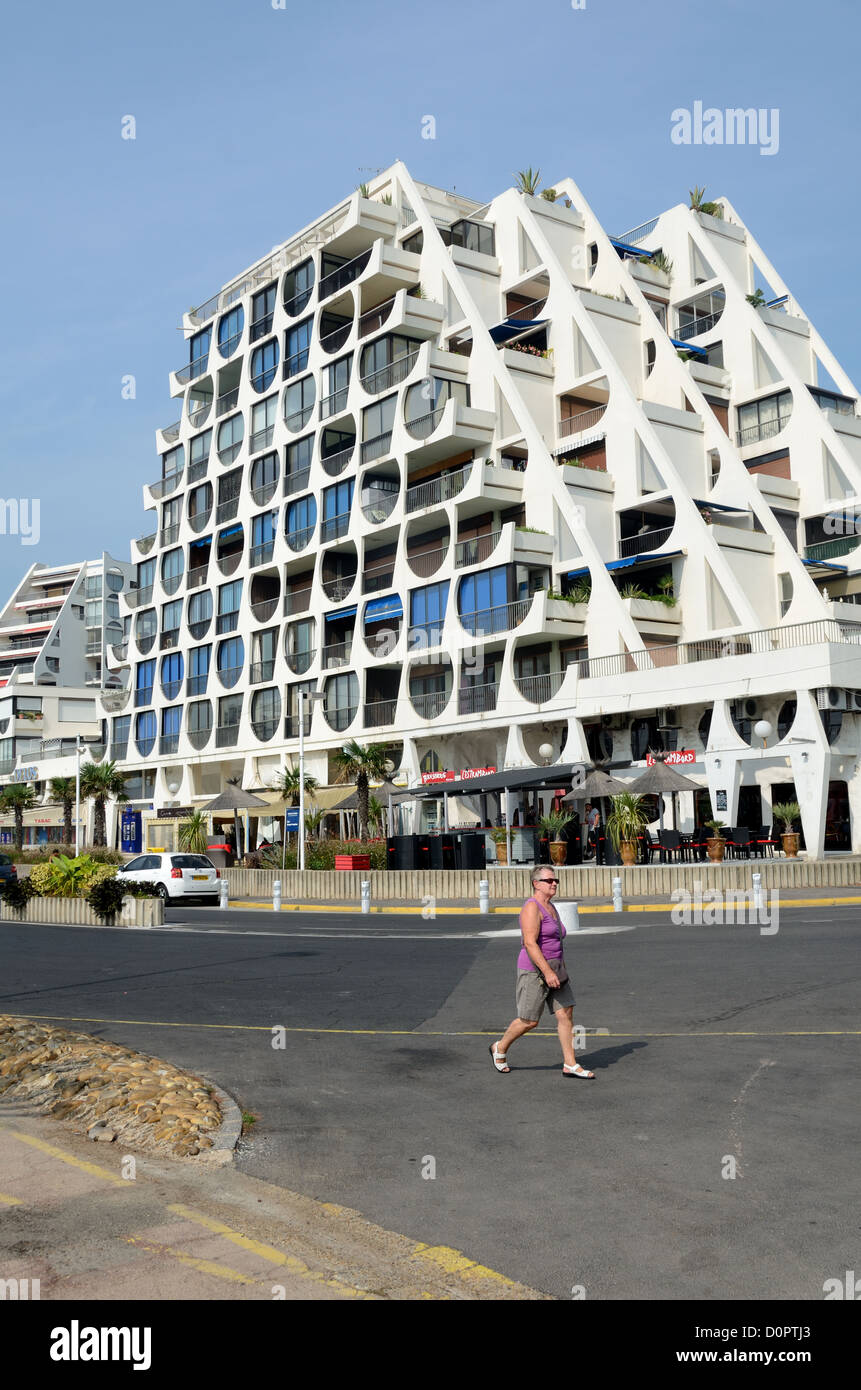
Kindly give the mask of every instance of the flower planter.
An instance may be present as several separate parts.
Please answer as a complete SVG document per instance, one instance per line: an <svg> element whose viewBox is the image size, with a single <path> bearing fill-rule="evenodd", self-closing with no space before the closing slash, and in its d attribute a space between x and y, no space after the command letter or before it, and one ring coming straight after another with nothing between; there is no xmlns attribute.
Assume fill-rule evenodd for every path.
<svg viewBox="0 0 861 1390"><path fill-rule="evenodd" d="M787 858L796 858L798 855L800 840L800 836L798 832L790 832L781 834L782 847Z"/></svg>
<svg viewBox="0 0 861 1390"><path fill-rule="evenodd" d="M631 866L636 863L637 851L637 846L636 842L622 840L620 843L620 853L623 866Z"/></svg>
<svg viewBox="0 0 861 1390"><path fill-rule="evenodd" d="M370 855L357 855L347 854L347 855L335 855L335 869L340 871L363 870L370 870Z"/></svg>
<svg viewBox="0 0 861 1390"><path fill-rule="evenodd" d="M164 906L160 898L136 898L129 896L123 899L122 908L112 921L106 921L98 916L88 902L82 898L32 897L21 912L9 907L0 895L0 921L39 924L78 925L109 927L144 928L161 926L164 922Z"/></svg>
<svg viewBox="0 0 861 1390"><path fill-rule="evenodd" d="M566 841L562 840L554 840L549 842L549 850L550 860L553 865L560 866L566 864L568 846Z"/></svg>
<svg viewBox="0 0 861 1390"><path fill-rule="evenodd" d="M709 860L713 862L720 862L724 861L726 841L721 837L715 837L706 839L707 852Z"/></svg>

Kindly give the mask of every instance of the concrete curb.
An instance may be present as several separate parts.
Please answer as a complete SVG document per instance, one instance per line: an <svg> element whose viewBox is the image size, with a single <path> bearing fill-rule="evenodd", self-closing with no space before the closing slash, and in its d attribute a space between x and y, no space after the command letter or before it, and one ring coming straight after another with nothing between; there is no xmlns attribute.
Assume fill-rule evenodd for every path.
<svg viewBox="0 0 861 1390"><path fill-rule="evenodd" d="M213 1146L211 1150L204 1150L196 1156L197 1160L203 1159L206 1163L217 1166L223 1166L233 1162L235 1149L241 1135L242 1125L242 1113L237 1103L223 1088L207 1077L202 1077L206 1085L211 1086L222 1112L223 1119L218 1131L212 1134Z"/></svg>

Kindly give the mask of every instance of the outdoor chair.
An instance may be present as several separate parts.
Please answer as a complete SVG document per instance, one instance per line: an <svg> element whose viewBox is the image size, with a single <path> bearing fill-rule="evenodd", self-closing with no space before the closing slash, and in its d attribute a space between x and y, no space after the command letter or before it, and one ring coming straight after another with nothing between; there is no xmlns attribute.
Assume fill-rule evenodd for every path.
<svg viewBox="0 0 861 1390"><path fill-rule="evenodd" d="M680 832L673 830L658 831L658 838L662 851L662 862L667 862L668 857L671 861L675 857L676 862L680 862L683 857L683 849Z"/></svg>
<svg viewBox="0 0 861 1390"><path fill-rule="evenodd" d="M729 838L730 857L734 859L748 858L752 841L748 827L731 827Z"/></svg>

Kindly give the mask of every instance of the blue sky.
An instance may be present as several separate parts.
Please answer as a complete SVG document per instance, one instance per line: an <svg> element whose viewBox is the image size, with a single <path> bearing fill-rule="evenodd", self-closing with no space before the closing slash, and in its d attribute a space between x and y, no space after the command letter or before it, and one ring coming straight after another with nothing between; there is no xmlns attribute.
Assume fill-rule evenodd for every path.
<svg viewBox="0 0 861 1390"><path fill-rule="evenodd" d="M732 200L852 377L861 377L856 267L859 213L857 71L859 21L856 0L822 0L815 8L795 0L664 0L646 5L628 0L532 0L406 2L325 0L275 9L271 0L86 0L32 4L11 0L4 13L2 236L8 330L0 351L3 421L0 496L41 498L41 542L34 547L0 534L0 595L5 596L33 560L51 564L98 554L104 545L128 559L130 538L153 529L141 504L141 486L159 475L154 431L180 414L168 395L168 372L188 357L178 326L183 311L347 194L373 171L401 158L418 178L485 200L512 183L515 170L537 164L548 182L572 174L609 230L619 233L683 199L696 182ZM670 141L671 112L700 100L707 106L780 108L780 151L769 158L750 146L677 146ZM136 399L123 400L120 381L129 372L136 378ZM436 140L421 139L422 116L436 119ZM125 115L136 118L136 140L120 138Z"/></svg>

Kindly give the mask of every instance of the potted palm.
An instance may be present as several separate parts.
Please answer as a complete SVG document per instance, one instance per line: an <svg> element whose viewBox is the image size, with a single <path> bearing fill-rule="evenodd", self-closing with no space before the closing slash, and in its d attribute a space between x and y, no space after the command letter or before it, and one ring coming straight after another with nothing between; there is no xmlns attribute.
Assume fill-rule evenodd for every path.
<svg viewBox="0 0 861 1390"><path fill-rule="evenodd" d="M497 862L502 865L507 865L508 861L507 852L507 833L506 828L502 827L491 828L489 833L495 845L496 849Z"/></svg>
<svg viewBox="0 0 861 1390"><path fill-rule="evenodd" d="M781 837L783 849L787 858L795 858L798 854L800 839L799 833L793 830L793 826L800 818L800 805L796 801L774 804L772 808L773 818L784 827Z"/></svg>
<svg viewBox="0 0 861 1390"><path fill-rule="evenodd" d="M550 860L555 865L561 865L565 863L567 858L567 842L563 837L563 832L569 823L573 820L573 816L570 812L552 811L543 816L539 822L539 828L548 837Z"/></svg>
<svg viewBox="0 0 861 1390"><path fill-rule="evenodd" d="M606 830L616 851L620 854L623 865L629 866L635 864L637 852L637 840L649 820L643 796L628 791L612 797L612 810L607 818Z"/></svg>
<svg viewBox="0 0 861 1390"><path fill-rule="evenodd" d="M724 861L726 841L721 833L726 824L720 820L713 819L706 822L706 827L712 830L712 836L705 841L709 860L713 862L720 862Z"/></svg>

